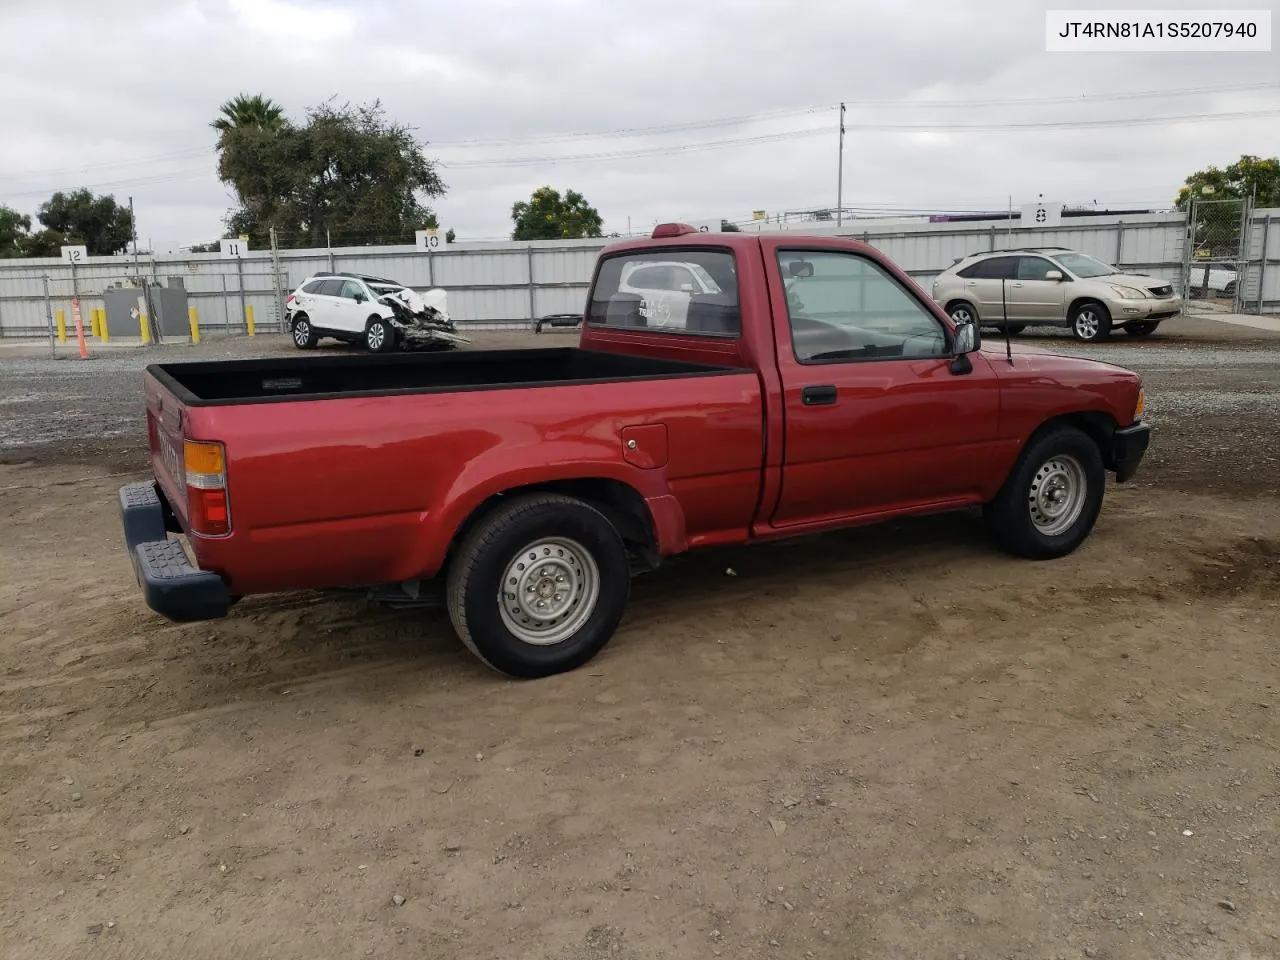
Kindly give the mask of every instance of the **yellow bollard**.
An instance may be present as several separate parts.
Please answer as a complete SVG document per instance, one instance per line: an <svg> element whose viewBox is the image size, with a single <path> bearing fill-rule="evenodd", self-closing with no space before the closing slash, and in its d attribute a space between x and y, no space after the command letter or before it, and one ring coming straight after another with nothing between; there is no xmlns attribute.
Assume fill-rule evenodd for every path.
<svg viewBox="0 0 1280 960"><path fill-rule="evenodd" d="M245 311L247 335L251 337L255 335L254 309L252 305L246 305Z"/></svg>
<svg viewBox="0 0 1280 960"><path fill-rule="evenodd" d="M66 333L65 310L58 310L55 315L56 319L56 325L57 339L59 343L66 343Z"/></svg>
<svg viewBox="0 0 1280 960"><path fill-rule="evenodd" d="M147 314L141 313L139 317L142 344L151 344L151 338L149 320Z"/></svg>
<svg viewBox="0 0 1280 960"><path fill-rule="evenodd" d="M99 334L103 342L109 342L109 334L107 320L107 315L105 307L99 308Z"/></svg>
<svg viewBox="0 0 1280 960"><path fill-rule="evenodd" d="M200 335L197 309L194 307L189 307L189 323L192 343L200 343Z"/></svg>

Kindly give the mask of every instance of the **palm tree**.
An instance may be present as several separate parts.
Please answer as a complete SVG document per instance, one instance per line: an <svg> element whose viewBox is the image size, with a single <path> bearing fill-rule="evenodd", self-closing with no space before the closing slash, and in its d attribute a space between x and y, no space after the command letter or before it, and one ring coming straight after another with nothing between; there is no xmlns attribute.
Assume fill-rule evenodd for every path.
<svg viewBox="0 0 1280 960"><path fill-rule="evenodd" d="M255 128L265 131L278 131L287 124L283 108L270 99L260 94L247 95L241 94L223 103L220 108L220 114L210 125L222 134L238 129Z"/></svg>

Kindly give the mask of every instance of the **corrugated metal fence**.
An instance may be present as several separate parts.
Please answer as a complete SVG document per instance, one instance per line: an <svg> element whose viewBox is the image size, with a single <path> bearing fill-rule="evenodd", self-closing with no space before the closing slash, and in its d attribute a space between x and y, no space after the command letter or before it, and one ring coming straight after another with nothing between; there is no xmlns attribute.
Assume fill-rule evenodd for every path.
<svg viewBox="0 0 1280 960"><path fill-rule="evenodd" d="M316 270L346 270L388 277L419 289L440 287L448 291L450 312L463 326L524 326L537 316L581 311L596 255L608 240L581 240L526 243L462 243L439 253L422 253L412 246L360 247L324 250L252 251L235 260L211 254L92 258L75 266L58 260L0 260L0 337L46 337L59 310L71 324L70 300L78 297L87 328L89 311L102 305L103 288L133 285L139 277L168 286L182 284L204 330L214 335L244 330L246 306L252 306L259 330L278 330L277 269L280 289L290 290ZM1170 214L1070 218L1053 228L1019 227L1003 223L886 224L863 220L843 227L819 227L808 232L851 236L876 246L925 286L956 259L972 252L1023 245L1069 247L1134 270L1166 278L1181 289L1186 245L1185 216ZM1280 263L1280 211L1259 211L1254 220L1256 250L1270 265ZM1280 269L1273 266L1263 275L1261 259L1247 295L1264 313L1280 309ZM1269 249L1259 252L1266 235Z"/></svg>

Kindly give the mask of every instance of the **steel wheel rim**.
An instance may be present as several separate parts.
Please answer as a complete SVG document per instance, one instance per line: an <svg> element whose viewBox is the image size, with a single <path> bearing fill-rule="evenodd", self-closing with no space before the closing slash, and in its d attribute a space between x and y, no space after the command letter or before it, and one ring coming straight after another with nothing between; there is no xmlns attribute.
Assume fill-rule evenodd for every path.
<svg viewBox="0 0 1280 960"><path fill-rule="evenodd" d="M1099 332L1100 322L1094 310L1086 308L1078 313L1076 321L1076 329L1082 339L1091 340L1095 338Z"/></svg>
<svg viewBox="0 0 1280 960"><path fill-rule="evenodd" d="M973 323L972 313L966 308L960 307L953 310L951 314L952 319L956 324Z"/></svg>
<svg viewBox="0 0 1280 960"><path fill-rule="evenodd" d="M1028 504L1032 520L1038 532L1049 537L1062 534L1076 523L1084 511L1088 485L1084 467L1075 457L1068 455L1057 455L1046 461L1033 476L1028 498Z"/></svg>
<svg viewBox="0 0 1280 960"><path fill-rule="evenodd" d="M381 349L385 341L386 333L382 323L375 323L370 325L367 336L369 345L372 349L376 350Z"/></svg>
<svg viewBox="0 0 1280 960"><path fill-rule="evenodd" d="M600 575L593 557L581 544L568 538L547 537L530 544L518 553L506 567L497 597L502 621L507 630L519 640L530 645L547 646L562 642L575 634L592 615L598 602L600 591Z"/></svg>
<svg viewBox="0 0 1280 960"><path fill-rule="evenodd" d="M309 339L309 326L305 320L299 320L294 327L294 339L296 344L304 346Z"/></svg>

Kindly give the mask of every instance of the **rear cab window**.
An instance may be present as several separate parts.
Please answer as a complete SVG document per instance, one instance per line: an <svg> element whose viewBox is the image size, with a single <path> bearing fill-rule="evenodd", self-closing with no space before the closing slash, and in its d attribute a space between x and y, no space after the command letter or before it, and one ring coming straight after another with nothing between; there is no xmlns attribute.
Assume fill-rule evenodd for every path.
<svg viewBox="0 0 1280 960"><path fill-rule="evenodd" d="M587 320L591 326L619 330L651 330L664 333L737 339L741 331L738 285L733 255L728 251L701 247L694 249L665 248L659 251L623 253L609 257L601 263L589 302Z"/></svg>

